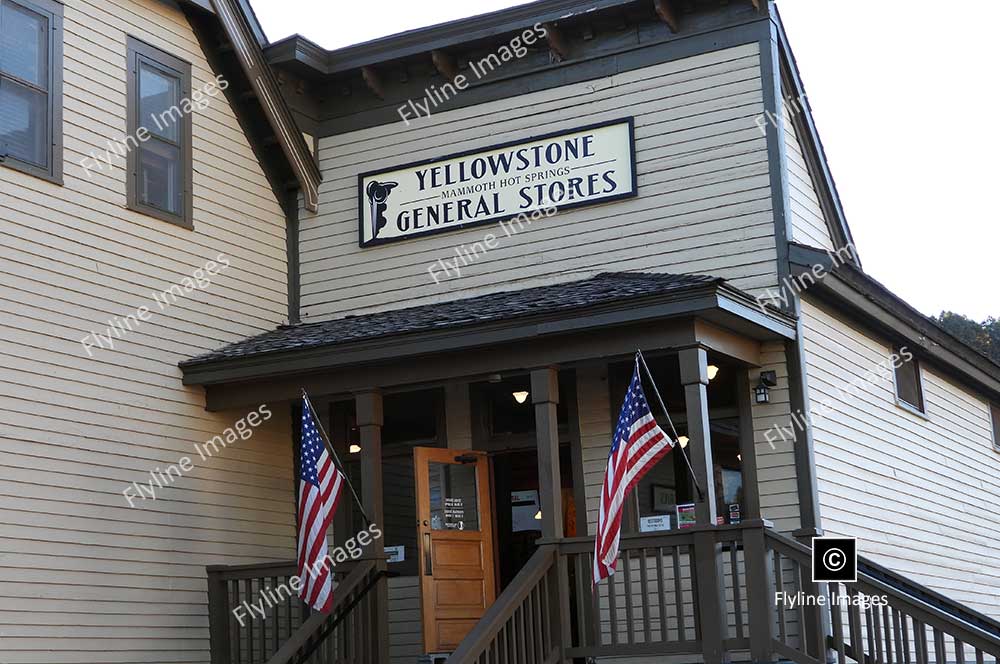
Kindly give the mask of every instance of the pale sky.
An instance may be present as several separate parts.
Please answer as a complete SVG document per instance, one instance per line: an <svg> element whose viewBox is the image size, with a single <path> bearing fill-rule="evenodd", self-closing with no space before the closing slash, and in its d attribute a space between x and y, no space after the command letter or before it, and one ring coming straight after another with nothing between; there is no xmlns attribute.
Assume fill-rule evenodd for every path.
<svg viewBox="0 0 1000 664"><path fill-rule="evenodd" d="M993 194L1000 190L1000 170L993 158L1000 153L1000 93L1000 40L995 33L1000 21L1000 3L987 0L965 2L950 15L937 0L881 0L863 3L863 11L849 4L808 0L778 0L780 8L847 217L866 271L925 314L933 315L945 308L979 320L1000 314L1000 285L993 270L1000 261L1000 213ZM419 27L520 4L506 0L380 0L374 13L368 4L307 0L250 0L272 42L297 32L327 48L339 47Z"/></svg>

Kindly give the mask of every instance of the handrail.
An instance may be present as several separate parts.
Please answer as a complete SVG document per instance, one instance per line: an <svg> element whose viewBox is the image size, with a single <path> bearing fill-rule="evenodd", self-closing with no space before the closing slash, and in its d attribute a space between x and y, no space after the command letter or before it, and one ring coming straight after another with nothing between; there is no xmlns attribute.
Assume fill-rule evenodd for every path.
<svg viewBox="0 0 1000 664"><path fill-rule="evenodd" d="M274 655L268 660L267 664L289 664L296 657L300 662L303 658L298 655L300 650L308 646L310 640L322 630L334 614L338 615L337 620L342 619L342 614L351 609L355 603L352 593L359 587L376 567L375 561L369 560L355 566L343 581L336 586L334 604L329 614L318 612L313 613L288 640L284 642ZM353 602L348 606L349 599Z"/></svg>
<svg viewBox="0 0 1000 664"><path fill-rule="evenodd" d="M463 640L449 658L450 664L463 664L475 662L497 637L501 630L555 565L558 549L554 544L542 544L507 587L487 610L473 629Z"/></svg>
<svg viewBox="0 0 1000 664"><path fill-rule="evenodd" d="M1000 637L1000 622L909 579L867 558L858 557L858 570L867 576L879 580L927 603L941 609L970 624L974 625L987 632Z"/></svg>
<svg viewBox="0 0 1000 664"><path fill-rule="evenodd" d="M835 604L830 611L831 624L823 629L821 643L811 647L831 648L839 652L842 662L845 654L857 662L881 661L884 653L891 653L893 647L905 654L908 662L911 644L916 651L915 658L917 662L929 662L929 648L933 648L939 662L945 662L950 639L957 662L965 661L965 647L975 648L975 660L981 663L984 652L1000 659L1000 635L991 629L992 620L912 581L868 561L858 567L857 581L843 584L847 596L863 595L886 598L889 605L878 609L860 609L854 604L846 609L848 621L846 634L841 607ZM811 548L769 529L766 533L769 549L775 553L774 569L777 589L781 589L787 577L800 589L811 574L812 555ZM817 658L800 642L798 649L786 642L785 611L779 607L777 617L782 636L774 641L775 649L785 657L801 664L813 664ZM804 637L810 628L800 608L795 618ZM830 583L831 595L840 594L840 583ZM789 572L781 558L792 561L793 569ZM933 643L928 647L927 628L933 634Z"/></svg>

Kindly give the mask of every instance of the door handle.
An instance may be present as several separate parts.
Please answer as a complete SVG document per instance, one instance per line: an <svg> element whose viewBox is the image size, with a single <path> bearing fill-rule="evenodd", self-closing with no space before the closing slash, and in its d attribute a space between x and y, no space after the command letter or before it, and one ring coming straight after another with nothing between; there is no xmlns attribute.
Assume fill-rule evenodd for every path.
<svg viewBox="0 0 1000 664"><path fill-rule="evenodd" d="M424 555L424 574L427 576L433 576L431 550L431 537L429 532L425 532L423 535L424 541L423 551Z"/></svg>

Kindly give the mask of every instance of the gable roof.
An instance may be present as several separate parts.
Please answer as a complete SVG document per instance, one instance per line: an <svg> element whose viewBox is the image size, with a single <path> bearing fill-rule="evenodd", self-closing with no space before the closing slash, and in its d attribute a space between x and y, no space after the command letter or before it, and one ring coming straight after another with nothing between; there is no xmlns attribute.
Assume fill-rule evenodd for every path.
<svg viewBox="0 0 1000 664"><path fill-rule="evenodd" d="M829 168L824 148L814 121L809 100L778 9L774 6L773 15L778 37L782 85L786 95L793 95L803 111L791 115L798 139L801 143L809 171L816 184L819 201L836 246L841 247L849 246L854 247L852 262L861 267L861 261L843 210L836 184Z"/></svg>

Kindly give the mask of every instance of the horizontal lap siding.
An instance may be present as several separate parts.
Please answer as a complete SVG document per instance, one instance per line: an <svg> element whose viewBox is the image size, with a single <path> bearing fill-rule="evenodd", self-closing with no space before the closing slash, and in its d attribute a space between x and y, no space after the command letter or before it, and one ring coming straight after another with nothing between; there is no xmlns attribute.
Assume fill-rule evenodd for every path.
<svg viewBox="0 0 1000 664"><path fill-rule="evenodd" d="M319 215L304 215L300 227L303 317L311 321L354 313L448 300L489 292L582 278L610 269L712 274L730 279L738 286L755 292L776 284L775 256L766 146L754 120L763 110L757 45L747 45L632 71L610 77L523 95L514 99L483 104L412 121L410 128L401 122L320 139L320 161L324 174ZM626 116L636 117L637 198L564 212L536 222L512 237L500 237L498 246L464 269L461 277L435 284L427 272L429 263L454 257L455 247L473 244L498 227L480 227L365 249L357 248L357 174L392 167L400 164Z"/></svg>
<svg viewBox="0 0 1000 664"><path fill-rule="evenodd" d="M898 572L989 615L1000 618L1000 516L994 506L1000 501L1000 455L993 450L989 406L982 398L948 380L926 366L922 371L928 419L921 418L895 405L891 373L872 382L865 378L881 366L891 367L891 346L854 328L807 300L803 306L809 387L814 417L814 436L823 526L828 533L860 537L860 552Z"/></svg>
<svg viewBox="0 0 1000 664"><path fill-rule="evenodd" d="M801 142L792 119L789 108L786 103L783 107L785 124L784 141L785 139L790 211L792 227L792 239L796 242L824 249L835 250L833 241L818 197L816 188L805 159Z"/></svg>
<svg viewBox="0 0 1000 664"><path fill-rule="evenodd" d="M424 654L422 636L423 625L421 615L421 601L419 577L412 576L394 578L389 580L389 610L388 623L390 664L413 664Z"/></svg>
<svg viewBox="0 0 1000 664"><path fill-rule="evenodd" d="M154 0L67 0L65 8L64 109L65 183L62 187L0 167L0 252L3 380L0 384L0 504L0 626L5 663L202 662L209 661L205 565L288 559L294 547L288 408L271 403L272 418L252 435L205 461L192 448L222 432L247 412L206 413L201 389L182 387L178 361L281 323L286 315L286 266L283 216L250 147L222 94L193 116L194 232L126 210L124 159L88 178L79 161L125 135L126 38L133 34L191 63L194 90L215 78L181 12ZM195 468L132 510L120 493L131 481L149 482L151 470L177 463L182 456L191 456ZM79 339L143 305L151 307L153 316L110 348L86 354ZM163 311L151 296L168 288L223 252L232 266Z"/></svg>

